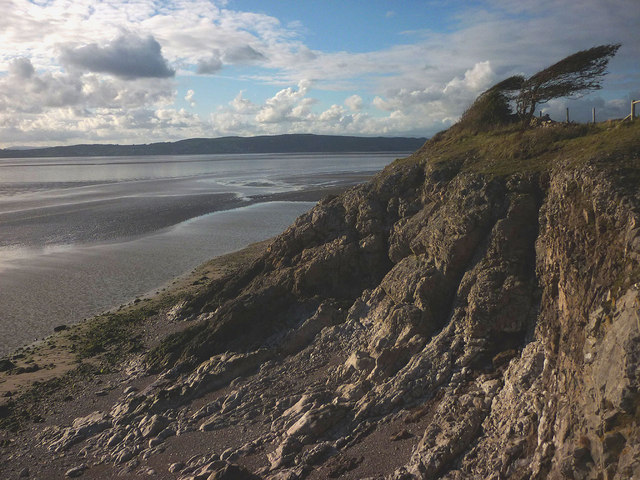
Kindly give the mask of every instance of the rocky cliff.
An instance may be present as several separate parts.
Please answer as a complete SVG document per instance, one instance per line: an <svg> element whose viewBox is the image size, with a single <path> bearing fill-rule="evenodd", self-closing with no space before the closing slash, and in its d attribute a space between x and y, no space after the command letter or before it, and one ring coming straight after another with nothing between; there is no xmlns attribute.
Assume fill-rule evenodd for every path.
<svg viewBox="0 0 640 480"><path fill-rule="evenodd" d="M206 293L172 309L172 322L195 322L187 330L169 337L144 360L126 364L130 377L155 379L138 391L128 387L111 407L76 419L72 424L46 428L39 438L53 454L85 454L93 472L137 473L151 465L157 478L345 478L624 479L640 477L640 396L638 380L640 369L640 255L639 128L625 125L615 128L555 127L555 132L507 132L473 136L454 132L438 136L409 158L391 165L371 182L319 203L273 242L264 255L247 270L212 284Z"/></svg>

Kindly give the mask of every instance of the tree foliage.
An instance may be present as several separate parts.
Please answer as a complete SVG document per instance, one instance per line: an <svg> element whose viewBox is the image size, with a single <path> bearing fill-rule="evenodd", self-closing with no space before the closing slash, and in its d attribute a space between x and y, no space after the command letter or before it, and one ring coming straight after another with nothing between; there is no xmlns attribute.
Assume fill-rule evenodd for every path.
<svg viewBox="0 0 640 480"><path fill-rule="evenodd" d="M528 124L535 111L537 105L545 103L554 98L578 96L589 91L600 89L602 77L607 73L606 69L609 61L620 48L620 44L609 44L595 47L577 52L542 70L528 78L518 75L513 76L499 82L478 96L474 102L463 114L456 127L476 131L488 130L496 126L514 122L519 119ZM514 103L516 107L516 115L513 112Z"/></svg>
<svg viewBox="0 0 640 480"><path fill-rule="evenodd" d="M464 112L459 123L459 127L479 131L486 130L499 125L503 125L514 121L514 115L510 103L516 99L526 79L520 75L516 75L508 78L496 84L478 96L472 105Z"/></svg>
<svg viewBox="0 0 640 480"><path fill-rule="evenodd" d="M523 82L521 89L516 99L518 113L525 121L530 119L534 114L537 105L545 103L555 98L575 96L591 91L600 89L602 77L607 73L606 69L609 61L616 53L621 44L606 44L577 52L538 72Z"/></svg>

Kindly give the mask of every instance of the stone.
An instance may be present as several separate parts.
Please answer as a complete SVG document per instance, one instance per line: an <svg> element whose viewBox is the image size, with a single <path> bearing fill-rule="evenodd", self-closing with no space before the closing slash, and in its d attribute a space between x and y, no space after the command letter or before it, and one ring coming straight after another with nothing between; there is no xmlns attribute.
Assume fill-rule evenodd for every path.
<svg viewBox="0 0 640 480"><path fill-rule="evenodd" d="M394 441L398 441L408 439L414 437L412 436L415 436L405 429L402 430L391 435L389 438L392 442Z"/></svg>
<svg viewBox="0 0 640 480"><path fill-rule="evenodd" d="M253 474L245 468L235 464L226 463L225 465L219 467L208 476L206 480L261 480L258 476Z"/></svg>
<svg viewBox="0 0 640 480"><path fill-rule="evenodd" d="M286 466L292 461L294 456L299 452L303 445L296 438L290 437L286 437L272 453L268 454L268 458L271 465L272 470Z"/></svg>
<svg viewBox="0 0 640 480"><path fill-rule="evenodd" d="M149 438L148 444L149 448L153 448L159 445L164 442L164 439L159 437L154 437L150 439Z"/></svg>
<svg viewBox="0 0 640 480"><path fill-rule="evenodd" d="M315 438L329 429L342 419L345 414L345 409L342 405L332 404L328 404L309 410L293 425L286 432L288 436L307 437Z"/></svg>
<svg viewBox="0 0 640 480"><path fill-rule="evenodd" d="M640 361L639 291L636 278L640 269L640 197L632 154L618 158L618 147L601 158L564 157L567 135L579 144L580 130L564 129L510 134L506 138L499 132L456 135L454 130L437 135L412 157L391 164L371 182L322 201L272 241L260 259L213 283L174 309L175 321L194 320L192 328L169 338L149 367L159 377L140 392L126 391L106 415L58 429L44 429L39 439L59 454L75 442L86 441L85 449L106 462L133 466L139 457L152 462L169 435L190 431L188 444L213 435L201 433L219 429L221 456L197 455L172 474L202 480L254 474L276 479L335 475L357 476L374 459L383 478L489 478L640 478L637 410ZM269 464L251 474L229 462L266 455ZM554 145L541 159L534 156L547 142ZM510 147L513 157L500 158ZM637 152L637 138L628 144Z"/></svg>
<svg viewBox="0 0 640 480"><path fill-rule="evenodd" d="M162 431L169 423L167 418L161 415L154 414L156 415L148 416L142 419L138 425L138 429L139 429L143 438L148 438L156 435Z"/></svg>
<svg viewBox="0 0 640 480"><path fill-rule="evenodd" d="M109 415L100 411L96 411L84 417L76 418L70 427L61 430L57 432L55 440L49 444L49 450L56 452L60 452L67 449L71 446L88 437L101 432L111 426L111 420Z"/></svg>
<svg viewBox="0 0 640 480"><path fill-rule="evenodd" d="M117 451L114 457L114 464L119 465L127 462L133 458L135 454L134 451L129 448L124 447L126 448L120 449L122 450Z"/></svg>
<svg viewBox="0 0 640 480"><path fill-rule="evenodd" d="M132 393L134 393L138 390L136 387L132 386L127 386L123 391L123 395L128 395Z"/></svg>
<svg viewBox="0 0 640 480"><path fill-rule="evenodd" d="M87 466L83 464L69 469L65 472L65 476L72 478L75 478L80 476L84 473L87 468Z"/></svg>

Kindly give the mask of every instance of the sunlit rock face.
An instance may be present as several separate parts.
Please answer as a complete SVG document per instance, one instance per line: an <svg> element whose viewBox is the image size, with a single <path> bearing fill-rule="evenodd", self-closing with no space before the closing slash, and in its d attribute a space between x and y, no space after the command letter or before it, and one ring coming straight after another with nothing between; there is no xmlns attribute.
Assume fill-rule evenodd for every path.
<svg viewBox="0 0 640 480"><path fill-rule="evenodd" d="M464 162L436 164L427 158L391 166L370 183L319 203L273 242L266 253L245 272L214 284L208 293L175 309L172 318L196 319L197 325L153 356L149 368L161 376L145 390L124 395L109 412L82 417L66 428L47 430L42 437L55 453L85 441L92 455L109 464L131 466L135 459L160 455L164 445L180 441L181 435L202 435L203 442L217 435L233 439L226 449L171 465L181 478L227 478L225 472L276 479L313 478L563 478L586 479L640 477L639 407L638 378L640 370L640 293L634 282L640 267L640 224L637 187L624 182L624 173L588 163L572 169L559 167L547 172L490 176L466 170Z"/></svg>

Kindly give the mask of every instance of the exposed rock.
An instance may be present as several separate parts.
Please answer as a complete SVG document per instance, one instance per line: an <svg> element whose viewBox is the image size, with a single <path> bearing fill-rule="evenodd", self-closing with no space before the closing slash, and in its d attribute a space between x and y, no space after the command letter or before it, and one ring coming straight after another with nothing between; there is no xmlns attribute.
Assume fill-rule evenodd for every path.
<svg viewBox="0 0 640 480"><path fill-rule="evenodd" d="M395 441L405 440L410 438L414 436L410 433L410 432L405 429L402 430L391 435L389 438L392 442Z"/></svg>
<svg viewBox="0 0 640 480"><path fill-rule="evenodd" d="M148 360L158 379L139 392L127 388L108 413L96 413L77 419L70 427L47 430L43 437L52 452L60 452L85 439L94 455L110 464L126 466L156 456L168 437L186 432L201 439L224 438L225 444L167 467L183 479L244 478L296 479L308 476L362 478L373 474L369 464L379 460L377 475L393 478L625 479L640 476L639 382L640 368L640 290L640 195L637 182L627 180L625 171L593 161L557 166L545 172L484 175L466 165L467 159L441 163L417 156L390 168L370 183L321 202L274 241L262 258L237 275L213 282L205 293L180 304L172 313L176 319L193 319L193 327L169 339ZM231 462L250 465L253 473Z"/></svg>
<svg viewBox="0 0 640 480"><path fill-rule="evenodd" d="M137 388L136 388L132 386L127 386L123 391L123 395L127 395L133 393L137 391Z"/></svg>
<svg viewBox="0 0 640 480"><path fill-rule="evenodd" d="M168 424L168 420L164 416L155 414L157 415L146 416L142 419L138 425L138 428L143 438L148 438L154 436L162 431Z"/></svg>
<svg viewBox="0 0 640 480"><path fill-rule="evenodd" d="M102 412L96 411L84 417L77 418L70 427L54 432L54 439L49 445L49 449L54 452L59 452L67 449L71 446L90 436L94 435L101 432L106 429L111 425L111 421L109 415Z"/></svg>
<svg viewBox="0 0 640 480"><path fill-rule="evenodd" d="M70 469L65 472L66 477L75 478L81 476L85 471L87 468L87 466L83 464L78 466L77 466Z"/></svg>

